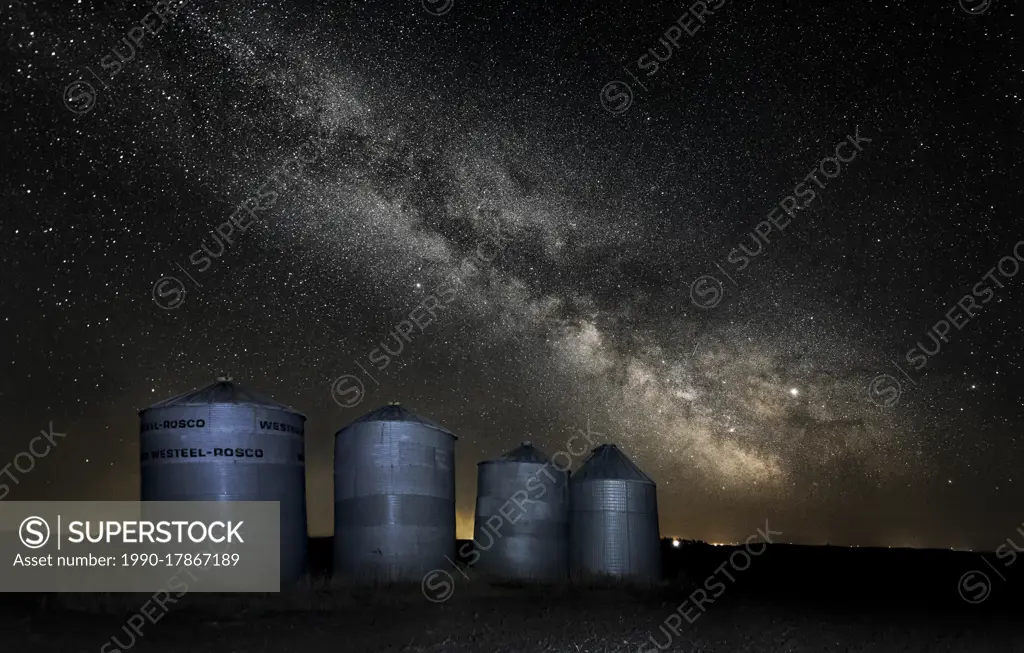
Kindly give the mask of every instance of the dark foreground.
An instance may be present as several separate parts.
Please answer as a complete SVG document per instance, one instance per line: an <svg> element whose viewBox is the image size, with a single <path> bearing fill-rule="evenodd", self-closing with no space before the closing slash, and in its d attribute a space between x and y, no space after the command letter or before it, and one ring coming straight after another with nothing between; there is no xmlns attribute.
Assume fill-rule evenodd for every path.
<svg viewBox="0 0 1024 653"><path fill-rule="evenodd" d="M654 651L867 653L1024 652L1024 621L1016 590L1019 584L1012 574L980 602L976 577L969 583L966 602L958 589L958 578L978 565L977 555L940 552L880 552L774 547L743 571L732 570L714 601L694 606L694 590L718 586L709 578L733 550L722 547L689 547L686 554L667 555L666 571L676 579L653 589L584 586L528 587L492 584L470 570L437 577L425 596L420 586L361 589L322 582L272 595L215 595L191 593L145 619L137 616L149 595L5 595L0 621L4 650L115 653L119 651L214 652L404 651L561 652L573 653ZM126 625L134 614L139 635Z"/></svg>
<svg viewBox="0 0 1024 653"><path fill-rule="evenodd" d="M673 651L758 652L922 652L999 652L1024 651L1024 637L1017 617L978 620L949 614L926 614L910 606L905 610L868 610L853 614L740 601L711 608L691 625L684 622L677 635L663 625L675 604L643 601L614 591L585 598L516 593L488 595L467 592L440 606L413 600L403 603L304 609L243 606L244 602L229 601L234 609L211 609L202 599L185 603L155 623L145 623L134 643L122 628L128 616L96 616L52 612L6 613L0 620L6 651L63 652L129 650L110 641L113 636L132 651L203 652L415 651L420 652L465 651L504 652L625 652L658 650L652 641Z"/></svg>

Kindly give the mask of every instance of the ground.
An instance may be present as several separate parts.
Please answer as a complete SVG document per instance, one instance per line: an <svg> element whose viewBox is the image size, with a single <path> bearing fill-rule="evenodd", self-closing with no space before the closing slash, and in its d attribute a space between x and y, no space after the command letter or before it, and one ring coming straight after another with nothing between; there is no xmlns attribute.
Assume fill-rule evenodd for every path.
<svg viewBox="0 0 1024 653"><path fill-rule="evenodd" d="M129 617L137 612L150 596L56 595L27 597L20 605L10 604L0 615L6 651L117 653L118 649L136 652L303 653L319 650L353 652L546 652L587 653L657 651L656 643L668 651L730 653L861 653L1003 653L1024 652L1024 637L1016 611L976 613L967 603L941 611L857 599L852 603L826 605L742 594L738 589L710 606L691 624L681 620L677 634L660 629L688 592L668 586L655 591L630 591L620 588L595 590L574 586L547 588L500 587L455 575L455 591L446 602L432 603L415 586L361 590L322 586L263 596L187 594L154 622L145 621L135 644L123 628ZM108 642L116 635L124 647Z"/></svg>

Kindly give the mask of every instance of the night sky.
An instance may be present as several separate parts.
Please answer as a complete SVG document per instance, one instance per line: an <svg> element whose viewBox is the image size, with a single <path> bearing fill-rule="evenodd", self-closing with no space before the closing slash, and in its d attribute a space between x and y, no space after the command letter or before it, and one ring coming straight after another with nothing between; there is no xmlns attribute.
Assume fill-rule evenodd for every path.
<svg viewBox="0 0 1024 653"><path fill-rule="evenodd" d="M706 3L546 1L186 2L175 10L145 4L4 2L1 110L3 115L0 316L2 355L0 465L7 464L48 423L67 437L10 487L6 500L138 498L138 410L227 374L306 414L311 534L331 534L333 434L370 409L395 400L455 431L460 536L469 535L478 463L529 439L551 454L582 430L616 443L658 483L662 535L721 542L741 540L767 522L791 542L993 548L1024 519L1022 348L1024 224L1020 218L1024 105L1021 8L1010 0L826 3L710 1Z"/></svg>

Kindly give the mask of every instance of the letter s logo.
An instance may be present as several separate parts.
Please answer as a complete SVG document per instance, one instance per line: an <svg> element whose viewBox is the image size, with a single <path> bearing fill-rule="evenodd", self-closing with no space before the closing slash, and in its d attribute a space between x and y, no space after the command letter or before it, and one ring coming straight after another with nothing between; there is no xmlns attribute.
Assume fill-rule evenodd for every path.
<svg viewBox="0 0 1024 653"><path fill-rule="evenodd" d="M153 286L152 293L154 302L160 307L165 310L172 310L181 306L184 301L186 294L185 286L180 280L174 277L167 276L160 279Z"/></svg>
<svg viewBox="0 0 1024 653"><path fill-rule="evenodd" d="M715 307L719 304L724 294L724 286L718 279L710 275L703 275L694 281L691 285L690 290L691 300L695 306L706 309Z"/></svg>

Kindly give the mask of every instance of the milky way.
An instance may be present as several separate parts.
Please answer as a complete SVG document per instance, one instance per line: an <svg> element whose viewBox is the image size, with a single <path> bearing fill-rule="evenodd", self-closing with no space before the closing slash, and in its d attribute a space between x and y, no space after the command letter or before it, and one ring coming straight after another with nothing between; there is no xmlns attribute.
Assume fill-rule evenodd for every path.
<svg viewBox="0 0 1024 653"><path fill-rule="evenodd" d="M620 27L612 7L565 10L504 3L431 15L417 2L396 9L187 5L108 79L100 63L150 8L111 12L13 4L8 16L15 94L11 151L25 161L7 174L12 219L1 228L12 249L5 262L4 333L12 352L3 402L26 434L55 416L80 434L31 491L61 497L63 474L99 497L130 498L137 482L133 411L226 371L309 414L311 530L328 533L332 431L379 404L398 399L458 432L458 507L463 520L472 512L476 463L530 439L551 453L582 428L616 442L658 482L664 534L715 540L739 539L770 518L794 541L973 546L1011 526L1020 454L1011 435L1022 405L1006 386L1019 374L1018 277L913 380L893 364L1022 237L1012 229L1012 170L1020 163L1006 142L1019 137L1021 96L1008 91L1014 38L992 15L970 16L954 4L866 16L837 9L815 15L726 5L640 90L633 63L679 15L679 7L652 5ZM842 141L859 130L870 142L784 230L759 241L755 228ZM712 307L697 305L692 284L704 274L717 277L738 246L760 248ZM632 84L633 105L619 115L602 106L601 87L618 78ZM247 228L218 231L247 199L274 190ZM169 311L154 301L154 282L178 278L186 300ZM975 60L935 57L932 42L942 34L975 49ZM346 374L362 383L358 404L339 407L336 380ZM898 401L880 400L871 383L882 373L900 381ZM410 312L442 296L427 326L413 325ZM95 97L61 97L75 80L88 81ZM962 115L981 96L984 117Z"/></svg>

